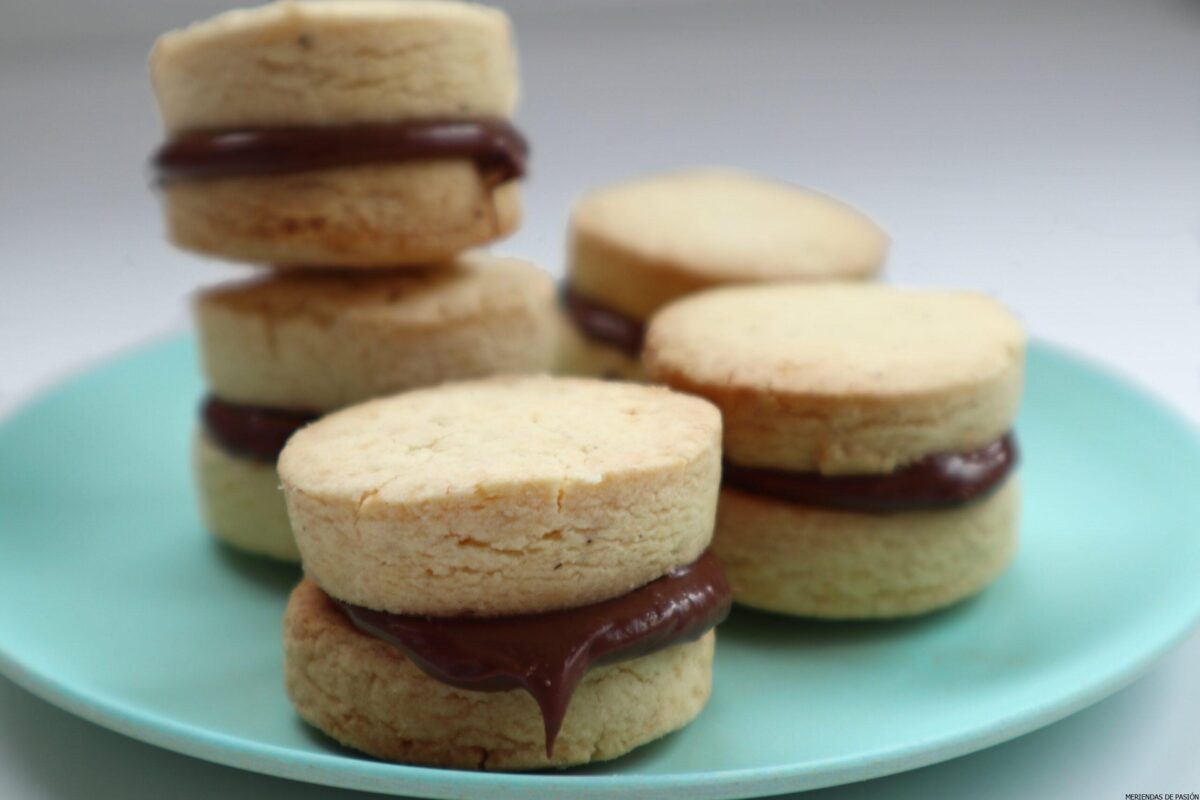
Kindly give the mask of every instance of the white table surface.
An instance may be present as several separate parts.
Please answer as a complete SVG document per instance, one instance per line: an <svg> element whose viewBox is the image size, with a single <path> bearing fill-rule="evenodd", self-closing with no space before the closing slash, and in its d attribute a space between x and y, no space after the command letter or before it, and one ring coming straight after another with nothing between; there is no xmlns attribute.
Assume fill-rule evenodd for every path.
<svg viewBox="0 0 1200 800"><path fill-rule="evenodd" d="M1019 312L1033 332L1107 362L1157 392L1194 420L1200 418L1200 4L1191 0L1017 0L1007 3L870 0L600 3L514 1L526 91L520 119L535 146L525 228L499 248L561 271L562 228L571 199L589 185L645 170L698 163L737 164L824 189L868 210L896 240L886 277L895 283L969 286L992 292ZM195 287L244 272L175 252L163 240L154 196L146 187L142 163L160 137L143 67L153 32L221 8L215 0L56 1L0 8L0 411L71 372L187 323L186 294ZM1119 797L1136 792L1200 792L1200 636L1193 636L1132 687L1068 720L999 747L911 773L819 793L821 797ZM239 772L159 750L77 720L0 680L0 798L362 797Z"/></svg>

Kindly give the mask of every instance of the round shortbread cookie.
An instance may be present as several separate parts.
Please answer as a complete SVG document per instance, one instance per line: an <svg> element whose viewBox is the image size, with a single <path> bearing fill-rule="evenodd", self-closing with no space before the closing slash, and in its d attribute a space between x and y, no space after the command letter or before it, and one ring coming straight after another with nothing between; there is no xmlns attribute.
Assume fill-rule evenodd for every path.
<svg viewBox="0 0 1200 800"><path fill-rule="evenodd" d="M519 89L510 22L502 11L470 3L381 0L343 0L339 2L290 1L227 12L158 37L149 59L150 73L164 125L170 135L188 131L270 126L318 126L433 118L508 117L513 113Z"/></svg>
<svg viewBox="0 0 1200 800"><path fill-rule="evenodd" d="M247 282L221 286L199 293L194 304L203 368L211 393L229 402L286 409L324 411L385 394L445 382L502 373L526 373L547 371L554 360L556 315L553 283L547 275L527 262L471 253L449 266L432 270L349 273L342 271L303 271L277 274Z"/></svg>
<svg viewBox="0 0 1200 800"><path fill-rule="evenodd" d="M382 163L279 175L232 177L172 183L162 188L169 236L175 245L194 252L229 260L294 268L334 266L345 269L421 265L446 260L465 250L503 238L517 227L521 217L519 187L512 181L490 188L473 164L460 158L387 164Z"/></svg>
<svg viewBox="0 0 1200 800"><path fill-rule="evenodd" d="M374 401L332 414L292 435L278 462L292 524L307 574L333 596L354 604L395 613L443 616L523 614L590 604L625 593L699 557L711 540L720 470L720 416L712 404L659 387L568 378L529 377L495 379L446 385Z"/></svg>
<svg viewBox="0 0 1200 800"><path fill-rule="evenodd" d="M201 517L208 531L218 539L240 550L285 561L298 562L299 556L288 520L285 502L275 466L228 453L203 432L197 432L193 442L193 461Z"/></svg>
<svg viewBox="0 0 1200 800"><path fill-rule="evenodd" d="M640 361L631 357L620 349L589 338L582 334L569 318L559 313L558 342L553 372L562 375L638 381L644 378Z"/></svg>
<svg viewBox="0 0 1200 800"><path fill-rule="evenodd" d="M918 614L946 606L973 595L994 581L1011 561L1017 547L1018 481L1013 477L986 499L956 509L875 515L833 511L782 502L727 488L722 489L713 549L721 561L738 603L770 611L820 618L884 618Z"/></svg>
<svg viewBox="0 0 1200 800"><path fill-rule="evenodd" d="M888 472L934 453L972 450L997 440L1012 427L1023 383L1025 336L1018 322L996 301L976 293L905 290L862 284L852 285L742 287L717 289L677 302L656 315L648 331L643 360L650 379L708 398L722 410L725 427L724 455L735 464L831 474Z"/></svg>
<svg viewBox="0 0 1200 800"><path fill-rule="evenodd" d="M510 770L572 765L614 758L686 725L701 712L711 692L714 631L694 642L681 644L645 656L598 667L588 672L575 691L550 758L545 755L543 721L534 700L524 691L476 692L451 687L426 675L395 647L357 631L313 581L305 580L292 592L284 620L285 678L288 693L300 716L341 743L382 759L446 767L488 770Z"/></svg>
<svg viewBox="0 0 1200 800"><path fill-rule="evenodd" d="M150 56L150 71L163 122L169 136L200 131L339 126L431 120L511 117L517 98L517 74L510 22L504 12L469 3L383 0L347 0L343 2L277 2L254 9L233 11L159 37ZM519 191L514 180L493 186L468 159L457 157L397 163L384 162L275 175L253 175L167 182L163 192L170 238L179 246L223 259L294 266L372 267L410 265L449 258L460 251L498 239L515 229L520 217Z"/></svg>
<svg viewBox="0 0 1200 800"><path fill-rule="evenodd" d="M862 214L832 198L796 187L728 169L699 169L646 177L593 191L578 202L571 217L568 250L568 281L575 291L634 319L647 320L661 305L700 289L725 284L796 281L847 280L874 276L885 259L889 242L883 231Z"/></svg>

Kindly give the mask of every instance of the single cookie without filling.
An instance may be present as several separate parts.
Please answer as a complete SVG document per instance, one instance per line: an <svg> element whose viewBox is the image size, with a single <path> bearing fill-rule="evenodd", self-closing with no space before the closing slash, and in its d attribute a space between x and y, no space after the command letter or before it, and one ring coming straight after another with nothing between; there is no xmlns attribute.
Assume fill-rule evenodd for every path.
<svg viewBox="0 0 1200 800"><path fill-rule="evenodd" d="M688 293L718 285L868 279L878 272L886 256L889 241L880 228L860 213L830 197L729 169L697 169L645 177L592 191L577 203L570 221L567 276L562 291L565 331L560 359L562 371L601 376L641 377L638 359L647 322L658 308Z"/></svg>
<svg viewBox="0 0 1200 800"><path fill-rule="evenodd" d="M388 267L441 262L466 249L506 236L520 220L517 180L523 173L527 146L510 121L517 99L517 75L509 21L501 11L469 3L410 0L284 0L255 9L232 11L159 37L150 56L150 73L167 136L153 163L161 186L170 236L178 246L220 258L281 266Z"/></svg>
<svg viewBox="0 0 1200 800"><path fill-rule="evenodd" d="M614 757L686 724L700 712L711 690L712 628L728 611L729 591L710 544L720 472L720 417L710 403L665 389L587 380L533 377L488 379L423 389L338 411L292 436L278 466L308 580L293 594L284 627L288 691L301 716L343 743L379 757L435 765L503 769L561 766Z"/></svg>
<svg viewBox="0 0 1200 800"><path fill-rule="evenodd" d="M724 421L724 471L714 548L725 565L738 602L773 611L816 617L887 617L920 613L955 602L982 589L1002 571L1015 553L1017 529L1016 443L1011 433L1023 383L1025 336L1017 321L994 300L967 292L912 291L865 285L792 286L721 288L676 302L656 315L648 333L644 357L649 378L708 399L721 409Z"/></svg>

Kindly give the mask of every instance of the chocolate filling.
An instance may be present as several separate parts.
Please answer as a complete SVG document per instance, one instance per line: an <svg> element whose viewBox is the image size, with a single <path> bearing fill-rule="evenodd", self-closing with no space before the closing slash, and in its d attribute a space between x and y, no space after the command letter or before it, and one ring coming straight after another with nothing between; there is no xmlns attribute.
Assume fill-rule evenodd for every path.
<svg viewBox="0 0 1200 800"><path fill-rule="evenodd" d="M274 465L288 439L295 431L320 417L320 412L304 411L294 411L230 403L209 395L202 404L201 415L205 430L220 446L231 453Z"/></svg>
<svg viewBox="0 0 1200 800"><path fill-rule="evenodd" d="M487 618L458 617L442 618L389 614L336 601L359 630L396 646L425 673L444 683L473 691L527 690L539 706L544 721L546 752L549 757L575 687L591 667L645 655L679 643L694 641L721 622L729 612L732 594L718 560L708 551L695 562L621 596L587 606L538 614Z"/></svg>
<svg viewBox="0 0 1200 800"><path fill-rule="evenodd" d="M494 186L524 175L528 149L525 139L508 121L497 118L422 120L392 123L196 131L180 134L162 146L151 161L161 183L237 176L282 174L370 163L460 158L473 160L487 184Z"/></svg>
<svg viewBox="0 0 1200 800"><path fill-rule="evenodd" d="M561 303L568 316L585 336L617 349L635 360L640 356L645 334L645 324L622 313L577 293L566 283L560 289Z"/></svg>
<svg viewBox="0 0 1200 800"><path fill-rule="evenodd" d="M951 508L982 498L997 488L1016 465L1018 454L1014 437L1009 433L997 441L973 451L933 454L899 470L885 474L827 476L815 473L741 466L724 461L722 483L732 488L789 502L845 511L880 514L897 512Z"/></svg>

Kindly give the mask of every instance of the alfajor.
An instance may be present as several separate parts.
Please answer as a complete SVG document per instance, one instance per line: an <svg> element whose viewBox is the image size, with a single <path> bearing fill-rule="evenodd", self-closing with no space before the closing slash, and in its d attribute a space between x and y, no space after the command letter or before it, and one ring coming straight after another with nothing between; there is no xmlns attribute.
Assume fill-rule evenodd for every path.
<svg viewBox="0 0 1200 800"><path fill-rule="evenodd" d="M376 400L330 415L292 436L279 459L279 470L307 578L292 595L284 625L286 689L301 716L339 742L381 758L441 766L516 770L610 759L691 722L710 697L714 627L728 611L730 592L715 557L709 553L720 472L720 416L711 404L664 388L534 376L457 383Z"/></svg>
<svg viewBox="0 0 1200 800"><path fill-rule="evenodd" d="M171 239L181 247L220 258L280 266L385 267L441 262L468 248L498 239L514 229L520 216L517 180L523 174L527 146L511 122L519 88L509 19L501 11L469 3L410 0L282 0L259 8L231 11L161 36L150 53L150 72L167 139L153 159Z"/></svg>
<svg viewBox="0 0 1200 800"><path fill-rule="evenodd" d="M657 309L688 293L718 285L870 279L881 269L890 242L882 230L864 215L831 197L738 171L710 168L649 176L591 191L576 204L570 222L566 276L561 294L565 319L559 368L565 373L634 378L642 376L638 359L647 322Z"/></svg>
<svg viewBox="0 0 1200 800"><path fill-rule="evenodd" d="M724 475L714 548L725 565L738 602L767 610L812 617L863 618L911 615L948 605L981 590L1002 572L1016 550L1018 497L1012 428L1023 383L1025 337L1019 323L995 301L974 293L905 290L869 285L788 286L717 289L674 303L656 316L648 333L644 357L649 378L711 400L724 417Z"/></svg>

